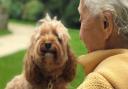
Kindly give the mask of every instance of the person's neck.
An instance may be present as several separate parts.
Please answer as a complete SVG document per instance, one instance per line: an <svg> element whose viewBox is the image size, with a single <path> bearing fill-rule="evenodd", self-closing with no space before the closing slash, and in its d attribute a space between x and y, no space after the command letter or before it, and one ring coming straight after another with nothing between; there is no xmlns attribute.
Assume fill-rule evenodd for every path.
<svg viewBox="0 0 128 89"><path fill-rule="evenodd" d="M122 48L128 48L128 39L125 39L122 34L117 31L117 29L114 29L110 37L107 41L107 43L106 48L109 49Z"/></svg>

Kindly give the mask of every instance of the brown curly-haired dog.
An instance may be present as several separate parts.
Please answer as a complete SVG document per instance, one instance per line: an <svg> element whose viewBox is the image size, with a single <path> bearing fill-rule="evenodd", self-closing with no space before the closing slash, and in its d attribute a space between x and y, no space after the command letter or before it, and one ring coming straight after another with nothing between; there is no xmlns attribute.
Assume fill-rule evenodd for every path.
<svg viewBox="0 0 128 89"><path fill-rule="evenodd" d="M46 17L46 18L40 21L40 25L38 26L36 31L33 35L31 39L31 44L27 52L25 59L25 64L23 73L20 75L15 77L12 81L8 83L6 89L67 89L67 84L73 80L75 76L76 68L76 63L74 55L71 51L68 45L69 38L70 38L67 30L61 22L56 20L56 19L51 20L49 17Z"/></svg>

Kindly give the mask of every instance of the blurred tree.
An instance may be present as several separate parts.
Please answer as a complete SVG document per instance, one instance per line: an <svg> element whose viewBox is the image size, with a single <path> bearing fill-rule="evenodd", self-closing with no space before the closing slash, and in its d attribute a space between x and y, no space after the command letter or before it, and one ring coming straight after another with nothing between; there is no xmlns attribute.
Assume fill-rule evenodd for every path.
<svg viewBox="0 0 128 89"><path fill-rule="evenodd" d="M41 19L44 14L43 11L44 10L44 6L40 1L36 0L30 0L30 1L26 3L23 9L22 18L27 20L34 21L39 19L40 17Z"/></svg>
<svg viewBox="0 0 128 89"><path fill-rule="evenodd" d="M6 8L2 6L0 6L0 30L7 30L8 26L8 14Z"/></svg>
<svg viewBox="0 0 128 89"><path fill-rule="evenodd" d="M8 18L9 20L8 16L9 17L8 11L10 3L11 2L7 2L7 0L0 0L0 30L7 30L8 26Z"/></svg>
<svg viewBox="0 0 128 89"><path fill-rule="evenodd" d="M63 16L62 15L62 19L66 22L67 26L75 27L79 27L80 23L79 22L79 18L78 9L77 9L79 4L79 0L70 0L69 4L68 4Z"/></svg>
<svg viewBox="0 0 128 89"><path fill-rule="evenodd" d="M9 13L11 18L20 19L21 17L22 10L24 3L21 2L17 0L11 0L11 2L15 2L14 3L10 5Z"/></svg>
<svg viewBox="0 0 128 89"><path fill-rule="evenodd" d="M56 16L64 22L64 24L65 24L69 27L79 27L80 23L79 22L79 15L77 9L79 4L79 0L62 0L64 1L60 0L39 0L43 2L41 3L44 3L45 7L45 10L51 14L49 15Z"/></svg>
<svg viewBox="0 0 128 89"><path fill-rule="evenodd" d="M48 13L52 16L56 16L60 18L61 16L61 8L63 1L57 0L40 0L45 6L44 7L44 11L42 12L47 13Z"/></svg>
<svg viewBox="0 0 128 89"><path fill-rule="evenodd" d="M7 1L11 2L9 6L9 12L10 18L18 19L22 19L21 16L22 18L22 13L24 8L23 8L26 3L30 1L31 0L9 0ZM8 0L4 0L6 1Z"/></svg>
<svg viewBox="0 0 128 89"><path fill-rule="evenodd" d="M79 2L79 0L0 0L1 1L9 3L5 6L9 6L9 13L11 18L19 19L22 20L22 19L25 20L34 21L42 18L45 14L45 13L49 13L52 17L55 16L56 16L64 22L67 26L72 27L79 27L80 24L79 23L78 18L79 20L79 15L77 9Z"/></svg>

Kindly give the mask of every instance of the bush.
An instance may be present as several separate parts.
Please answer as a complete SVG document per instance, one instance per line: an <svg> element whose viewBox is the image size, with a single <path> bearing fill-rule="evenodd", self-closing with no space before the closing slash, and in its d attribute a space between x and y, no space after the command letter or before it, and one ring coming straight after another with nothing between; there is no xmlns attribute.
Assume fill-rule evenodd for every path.
<svg viewBox="0 0 128 89"><path fill-rule="evenodd" d="M11 4L11 6L9 10L10 17L18 19L21 18L21 13L23 6L23 4L19 2L15 2L14 4Z"/></svg>
<svg viewBox="0 0 128 89"><path fill-rule="evenodd" d="M51 17L52 17L56 16L60 19L62 15L62 12L64 15L64 11L63 13L64 10L61 10L66 7L66 4L63 8L64 3L63 3L65 0L64 1L60 0L46 0L48 1L43 0L42 3L44 3L45 7L45 11L42 12L47 13L49 13Z"/></svg>
<svg viewBox="0 0 128 89"><path fill-rule="evenodd" d="M79 27L80 23L79 22L79 16L78 9L77 9L79 4L79 0L74 0L70 2L66 9L63 17L62 18L65 22L67 25L68 26L75 27Z"/></svg>
<svg viewBox="0 0 128 89"><path fill-rule="evenodd" d="M12 19L13 18L18 19L26 21L26 20L28 21L32 21L32 22L37 20L43 17L47 11L53 18L53 16L57 16L59 20L60 18L62 21L63 22L69 27L79 27L79 24L80 26L78 19L79 21L79 15L77 10L79 2L79 0L3 0L1 1L7 2L9 3L5 6L9 6L9 11Z"/></svg>
<svg viewBox="0 0 128 89"><path fill-rule="evenodd" d="M43 10L44 6L43 5L40 1L36 0L33 0L25 4L24 8L23 9L22 17L25 21L26 20L34 21L40 18L42 18L43 14L44 16Z"/></svg>

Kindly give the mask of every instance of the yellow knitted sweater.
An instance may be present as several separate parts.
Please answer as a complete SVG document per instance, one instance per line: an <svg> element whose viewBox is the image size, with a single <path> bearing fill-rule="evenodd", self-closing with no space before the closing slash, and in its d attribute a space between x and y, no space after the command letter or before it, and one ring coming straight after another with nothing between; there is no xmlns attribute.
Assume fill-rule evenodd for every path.
<svg viewBox="0 0 128 89"><path fill-rule="evenodd" d="M86 55L80 56L79 59L79 63L82 64L85 70L85 72L87 75L85 79L81 85L76 89L128 89L128 49L113 49L111 50L105 50L93 52Z"/></svg>

